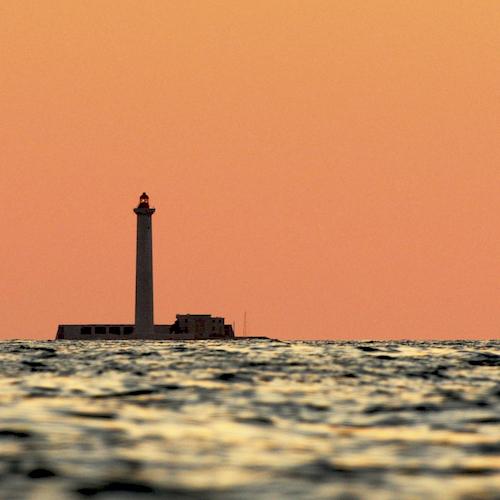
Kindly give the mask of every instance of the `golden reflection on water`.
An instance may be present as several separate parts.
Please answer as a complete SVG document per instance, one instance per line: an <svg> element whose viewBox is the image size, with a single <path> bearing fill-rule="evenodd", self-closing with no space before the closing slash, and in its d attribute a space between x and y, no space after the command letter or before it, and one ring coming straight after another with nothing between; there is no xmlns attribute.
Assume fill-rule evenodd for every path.
<svg viewBox="0 0 500 500"><path fill-rule="evenodd" d="M7 342L0 344L0 446L2 486L9 493L21 485L34 498L81 498L80 489L103 498L120 498L128 489L142 488L145 497L181 495L199 498L330 498L346 493L363 498L494 498L500 490L500 382L498 376L499 343L400 343L168 342L87 342L77 343ZM29 476L41 468L53 474L35 481Z"/></svg>

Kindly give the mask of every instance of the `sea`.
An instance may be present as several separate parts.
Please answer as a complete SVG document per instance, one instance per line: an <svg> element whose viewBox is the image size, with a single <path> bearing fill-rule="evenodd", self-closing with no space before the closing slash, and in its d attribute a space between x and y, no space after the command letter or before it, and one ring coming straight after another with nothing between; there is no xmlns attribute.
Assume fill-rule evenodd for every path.
<svg viewBox="0 0 500 500"><path fill-rule="evenodd" d="M425 499L500 499L500 341L392 342L242 340L238 341L20 341L0 341L0 498L4 499L191 499L252 500L267 499Z"/></svg>

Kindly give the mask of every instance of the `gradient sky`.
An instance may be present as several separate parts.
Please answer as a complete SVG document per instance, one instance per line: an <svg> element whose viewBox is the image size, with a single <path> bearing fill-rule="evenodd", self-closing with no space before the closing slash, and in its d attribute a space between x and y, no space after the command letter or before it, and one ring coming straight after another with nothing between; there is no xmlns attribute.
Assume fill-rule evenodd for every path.
<svg viewBox="0 0 500 500"><path fill-rule="evenodd" d="M286 338L419 338L499 338L500 326L500 8L499 0L266 0L258 1L0 0L0 194L2 201L0 260L1 338L53 338L58 323L133 322L135 275L135 207L139 193L147 190L157 211L153 221L156 322L172 322L177 312L223 314L241 332L243 311L248 310L248 333Z"/></svg>

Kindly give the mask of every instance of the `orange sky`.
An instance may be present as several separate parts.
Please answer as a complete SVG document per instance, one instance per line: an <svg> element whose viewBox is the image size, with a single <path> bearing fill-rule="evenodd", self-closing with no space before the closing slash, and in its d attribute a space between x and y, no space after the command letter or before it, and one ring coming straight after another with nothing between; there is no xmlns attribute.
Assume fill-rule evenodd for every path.
<svg viewBox="0 0 500 500"><path fill-rule="evenodd" d="M53 338L58 323L133 322L136 206L138 195L146 189L157 211L153 218L156 322L172 322L176 312L206 312L226 316L241 331L243 311L247 309L249 334L288 338L498 338L500 321L500 5L498 0L312 0L44 1L3 0L0 4L0 194L2 201L0 260L0 313L3 338Z"/></svg>

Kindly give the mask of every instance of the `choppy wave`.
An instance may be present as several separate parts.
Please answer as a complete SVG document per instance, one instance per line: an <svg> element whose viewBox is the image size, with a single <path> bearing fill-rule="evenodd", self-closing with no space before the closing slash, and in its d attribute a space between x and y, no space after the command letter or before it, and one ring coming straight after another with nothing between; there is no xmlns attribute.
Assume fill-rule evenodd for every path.
<svg viewBox="0 0 500 500"><path fill-rule="evenodd" d="M165 498L242 499L317 498L321 499L390 498L500 498L500 342L289 342L269 341L137 342L41 342L11 341L0 343L0 494L8 498Z"/></svg>

